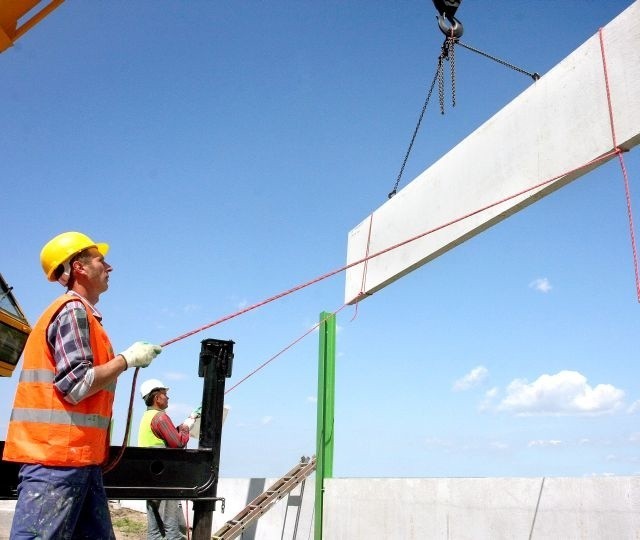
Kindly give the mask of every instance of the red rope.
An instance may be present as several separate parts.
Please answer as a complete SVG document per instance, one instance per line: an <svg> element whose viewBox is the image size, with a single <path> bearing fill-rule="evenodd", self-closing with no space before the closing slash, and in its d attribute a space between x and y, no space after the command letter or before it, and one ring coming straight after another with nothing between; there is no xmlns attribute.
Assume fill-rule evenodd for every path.
<svg viewBox="0 0 640 540"><path fill-rule="evenodd" d="M125 432L122 445L116 457L111 462L104 465L103 468L103 474L107 473L117 466L123 456L127 444L131 426L133 406L137 376L140 368L136 368L134 372L130 394L130 398L125 428Z"/></svg>
<svg viewBox="0 0 640 540"><path fill-rule="evenodd" d="M364 295L365 291L366 277L368 269L368 259L364 264L362 276L361 287L358 296L359 299ZM373 213L370 216L368 233L366 249L365 254L365 258L369 256L370 246L370 242L372 229ZM353 316L351 322L355 320L358 314L359 301L355 301L355 308Z"/></svg>
<svg viewBox="0 0 640 540"><path fill-rule="evenodd" d="M188 337L234 318L298 291L360 264L364 264L361 291L355 300L357 313L358 301L366 294L364 288L369 260L389 252L503 203L549 184L563 177L608 159L614 155L618 156L623 175L634 264L637 298L640 303L640 275L635 237L628 176L623 156L623 150L618 148L615 127L602 29L599 29L599 35L613 147L612 151L605 154L580 166L461 216L434 228L409 238L372 254L369 253L373 214L371 215L365 257L319 276L243 309L164 342L160 346L165 347ZM243 378L224 393L228 393L252 376L319 327L325 321L321 321ZM113 462L105 467L105 472L111 470L118 462L122 456L130 428L132 404L138 368L133 380L125 438L121 452ZM343 309L346 303L340 309L336 310L333 315Z"/></svg>
<svg viewBox="0 0 640 540"><path fill-rule="evenodd" d="M599 30L599 40L600 44L604 75L605 85L608 107L609 116L612 139L614 149L617 149L617 143L611 98L606 59L604 45L603 30L601 27Z"/></svg>
<svg viewBox="0 0 640 540"><path fill-rule="evenodd" d="M633 217L631 205L631 200L628 176L623 156L621 151L618 156L623 176L629 224L630 235L630 239L633 257L635 278L636 291L638 302L640 302L640 278L638 261L638 257L635 238Z"/></svg>
<svg viewBox="0 0 640 540"><path fill-rule="evenodd" d="M610 104L610 94L603 45L602 47L603 63L605 63L605 77L609 106L612 135L614 142L614 150L572 169L492 203L461 216L441 225L369 255L369 239L367 243L367 253L365 257L355 261L277 294L200 327L160 344L164 347L234 318L298 291L360 264L366 263L371 259L382 255L473 216L510 200L554 182L563 177L609 159L614 155L618 155L620 159L621 150L616 147L612 108ZM355 300L356 304L361 297L368 293L361 292ZM369 234L371 234L371 220ZM602 31L600 37L602 44ZM634 254L635 252L635 240L634 242Z"/></svg>
<svg viewBox="0 0 640 540"><path fill-rule="evenodd" d="M549 184L565 176L589 167L606 160L615 155L618 151L611 151L582 165L564 172L556 176L529 187L509 196L468 213L443 224L409 238L341 267L335 269L303 283L244 308L236 312L230 314L160 344L164 347L225 322L310 286L351 268L422 238L510 200ZM354 300L358 300L360 296Z"/></svg>
<svg viewBox="0 0 640 540"><path fill-rule="evenodd" d="M613 147L615 152L618 156L622 172L624 184L628 218L629 222L630 237L634 268L636 291L638 302L640 302L640 276L636 243L635 238L635 229L633 219L630 190L628 176L623 156L623 150L618 148L617 141L612 103L605 52L603 30L601 27L599 30L599 38L604 75L606 93Z"/></svg>
<svg viewBox="0 0 640 540"><path fill-rule="evenodd" d="M252 376L265 367L274 360L314 331L330 317L341 311L348 304L344 304L339 309L328 315L292 342L259 366L231 387L225 391L225 395L232 391Z"/></svg>

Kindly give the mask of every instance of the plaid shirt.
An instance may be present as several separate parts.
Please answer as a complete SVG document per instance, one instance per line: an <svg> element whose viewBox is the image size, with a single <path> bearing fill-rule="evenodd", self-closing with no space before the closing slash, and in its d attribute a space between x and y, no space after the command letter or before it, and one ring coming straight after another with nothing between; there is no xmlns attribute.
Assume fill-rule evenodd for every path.
<svg viewBox="0 0 640 540"><path fill-rule="evenodd" d="M151 422L151 429L155 436L164 441L167 447L172 448L182 448L186 446L189 440L189 432L184 433L178 430L176 426L174 426L169 416L165 412L161 411L154 416Z"/></svg>
<svg viewBox="0 0 640 540"><path fill-rule="evenodd" d="M54 379L54 385L69 403L76 404L85 398L94 380L93 355L90 344L89 327L87 314L85 306L80 300L73 300L66 303L47 328L47 340L50 347L56 364L56 373ZM101 322L102 316L87 300L82 298L91 307L93 315ZM68 295L80 297L77 293L69 290Z"/></svg>

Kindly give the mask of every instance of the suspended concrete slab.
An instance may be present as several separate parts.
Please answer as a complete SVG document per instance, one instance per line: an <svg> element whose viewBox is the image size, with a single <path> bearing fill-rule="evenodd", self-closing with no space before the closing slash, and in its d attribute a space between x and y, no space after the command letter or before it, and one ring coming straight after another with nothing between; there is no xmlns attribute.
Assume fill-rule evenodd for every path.
<svg viewBox="0 0 640 540"><path fill-rule="evenodd" d="M354 228L348 238L345 302L353 303L375 292L493 225L542 198L616 156L615 147L627 150L640 142L640 0L638 0L586 42Z"/></svg>

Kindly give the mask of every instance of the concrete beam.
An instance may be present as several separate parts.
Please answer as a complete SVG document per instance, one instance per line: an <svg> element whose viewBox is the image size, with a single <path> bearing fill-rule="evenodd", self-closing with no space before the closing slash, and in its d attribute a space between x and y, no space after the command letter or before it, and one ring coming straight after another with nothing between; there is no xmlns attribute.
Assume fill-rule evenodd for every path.
<svg viewBox="0 0 640 540"><path fill-rule="evenodd" d="M640 0L638 0L591 38L369 216L349 233L347 255L345 301L351 303L377 291L470 238L572 181L615 156L603 63L603 50L605 54L617 148L629 149L640 143Z"/></svg>

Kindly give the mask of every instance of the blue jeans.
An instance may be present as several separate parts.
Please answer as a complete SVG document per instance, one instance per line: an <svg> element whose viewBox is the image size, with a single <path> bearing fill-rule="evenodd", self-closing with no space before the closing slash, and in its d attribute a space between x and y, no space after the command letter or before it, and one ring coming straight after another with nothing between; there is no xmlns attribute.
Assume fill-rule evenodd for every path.
<svg viewBox="0 0 640 540"><path fill-rule="evenodd" d="M186 524L180 500L148 500L146 504L147 510L147 536L148 540L158 540L162 539L171 540L179 540L186 539Z"/></svg>
<svg viewBox="0 0 640 540"><path fill-rule="evenodd" d="M18 497L10 535L10 540L74 540L78 539L95 540L115 540L106 493L104 489L100 466L90 466L75 468L26 464L21 467L19 475Z"/></svg>

